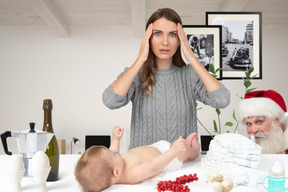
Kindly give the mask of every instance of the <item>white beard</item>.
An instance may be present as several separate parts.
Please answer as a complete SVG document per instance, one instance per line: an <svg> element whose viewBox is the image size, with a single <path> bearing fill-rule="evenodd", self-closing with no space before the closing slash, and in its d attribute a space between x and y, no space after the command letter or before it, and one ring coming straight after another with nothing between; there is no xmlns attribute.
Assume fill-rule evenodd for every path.
<svg viewBox="0 0 288 192"><path fill-rule="evenodd" d="M280 154L284 152L287 149L286 146L287 145L285 139L282 129L278 126L273 123L271 124L272 128L270 132L263 132L265 133L259 132L253 135L255 135L255 137L261 137L261 139L256 143L259 144L262 148L262 153L265 154ZM249 138L251 138L251 134L249 134Z"/></svg>

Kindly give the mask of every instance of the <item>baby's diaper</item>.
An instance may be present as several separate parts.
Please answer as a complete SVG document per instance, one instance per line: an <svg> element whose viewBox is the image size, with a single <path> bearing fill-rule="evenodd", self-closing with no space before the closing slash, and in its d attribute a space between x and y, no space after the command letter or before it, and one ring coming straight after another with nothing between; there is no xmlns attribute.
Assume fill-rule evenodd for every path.
<svg viewBox="0 0 288 192"><path fill-rule="evenodd" d="M177 157L176 157L163 169L162 173L165 172L169 171L168 172L177 170L181 168L182 166L183 168L183 162L179 161ZM151 145L150 146L154 147L159 150L162 154L169 150L171 146L171 143L167 141L163 140L161 140Z"/></svg>

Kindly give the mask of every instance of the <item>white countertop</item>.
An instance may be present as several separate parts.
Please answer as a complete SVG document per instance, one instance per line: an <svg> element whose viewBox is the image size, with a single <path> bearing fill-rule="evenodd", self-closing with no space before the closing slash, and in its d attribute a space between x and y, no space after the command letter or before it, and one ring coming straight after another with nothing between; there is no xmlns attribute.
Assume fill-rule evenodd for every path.
<svg viewBox="0 0 288 192"><path fill-rule="evenodd" d="M202 155L193 161L184 163L184 167L180 170L172 172L162 173L137 185L115 185L104 191L121 191L125 192L156 191L156 186L158 181L163 180L173 180L177 177L181 176L185 174L190 174L197 173L199 180L188 184L191 191L204 192L212 192L211 184L207 180L207 176L201 168L201 161ZM81 189L74 177L74 168L78 159L79 159L80 155L60 155L60 167L59 180L54 182L47 182L48 191L54 192L73 191L81 191ZM9 181L7 177L7 167L9 159L9 155L0 155L0 191L9 191ZM259 166L259 170L263 171L268 172L269 166L272 161L277 159L281 159L285 164L286 176L288 172L288 155L282 154L284 155L263 155L262 160ZM22 191L26 192L33 191L37 191L37 186L32 178L25 178L24 176L21 183L22 187ZM238 186L233 188L231 192L261 192L266 190L260 184L255 187Z"/></svg>
<svg viewBox="0 0 288 192"><path fill-rule="evenodd" d="M78 184L74 177L74 168L77 162L77 161L80 157L80 155L60 155L60 161L59 180L57 181L51 182L47 182L47 185L48 191L54 192L59 191L57 192L72 191L81 191L81 189ZM8 164L9 156L7 155L0 155L0 191L7 192L9 191L9 186L10 184L8 180L7 175L8 172L6 168ZM21 183L23 192L36 191L37 191L37 186L33 178L23 177Z"/></svg>

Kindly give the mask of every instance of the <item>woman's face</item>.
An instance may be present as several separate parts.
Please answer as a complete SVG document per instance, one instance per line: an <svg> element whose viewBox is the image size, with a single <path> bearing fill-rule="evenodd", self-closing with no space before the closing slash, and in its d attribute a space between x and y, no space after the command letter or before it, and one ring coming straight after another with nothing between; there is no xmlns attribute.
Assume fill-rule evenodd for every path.
<svg viewBox="0 0 288 192"><path fill-rule="evenodd" d="M161 18L153 22L153 30L150 42L151 48L156 57L156 61L157 65L162 61L166 60L172 63L173 56L177 50L178 46L180 45L180 41L178 37L177 26L174 22L170 21L165 18Z"/></svg>

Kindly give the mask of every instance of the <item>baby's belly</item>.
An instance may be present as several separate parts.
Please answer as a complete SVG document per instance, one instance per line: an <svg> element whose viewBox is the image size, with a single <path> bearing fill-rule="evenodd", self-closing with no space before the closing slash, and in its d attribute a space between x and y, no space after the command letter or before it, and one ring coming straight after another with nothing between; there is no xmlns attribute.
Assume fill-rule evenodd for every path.
<svg viewBox="0 0 288 192"><path fill-rule="evenodd" d="M129 153L137 155L140 155L149 156L149 155L154 157L161 154L161 152L157 149L155 147L149 146L142 146L129 150Z"/></svg>
<svg viewBox="0 0 288 192"><path fill-rule="evenodd" d="M143 163L148 162L152 160L156 157L162 154L161 153L158 149L154 148L156 147L148 146L143 146L139 147L132 149L125 153L123 153L123 158L124 158L132 162L133 162L133 164Z"/></svg>

